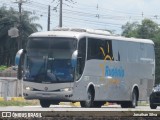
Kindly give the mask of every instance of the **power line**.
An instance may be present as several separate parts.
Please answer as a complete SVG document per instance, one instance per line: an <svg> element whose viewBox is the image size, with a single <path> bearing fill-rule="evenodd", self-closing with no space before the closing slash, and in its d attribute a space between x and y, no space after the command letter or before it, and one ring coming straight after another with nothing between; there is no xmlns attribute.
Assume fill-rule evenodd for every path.
<svg viewBox="0 0 160 120"><path fill-rule="evenodd" d="M113 27L111 28L121 29L121 27L108 24L99 24L101 23L96 24L91 22L88 22L86 26L86 23L80 22L78 21L80 20L75 20L65 19L64 22L65 20L64 24L67 25L67 23L77 23L73 25L76 26L82 26L80 27L84 26L83 27L85 26L86 29L86 27L89 28L87 27L91 25L92 27L96 27L96 30L98 26L100 28ZM109 30L110 28L107 29Z"/></svg>
<svg viewBox="0 0 160 120"><path fill-rule="evenodd" d="M124 10L125 9L111 9L100 7L100 5L98 5L98 9L103 11L106 12L115 12L113 13L117 12L116 13L118 12L118 14L123 13L123 14L134 15L138 15L136 14L140 15L139 11L133 11L132 9L132 12ZM81 7L87 8L96 9L97 5L97 4L94 6L82 3L79 3L77 4ZM77 6L77 8L78 8L78 7ZM80 7L80 9L81 9L81 8Z"/></svg>
<svg viewBox="0 0 160 120"><path fill-rule="evenodd" d="M98 5L98 9L96 9L97 7L97 3L95 6L91 5L83 4L79 3L75 5L74 6L74 10L71 8L64 8L63 10L64 18L66 19L70 19L70 21L74 21L74 19L81 22L85 22L88 24L93 25L97 24L97 26L100 25L105 25L103 24L108 23L107 25L115 26L114 22L117 21L116 23L119 29L121 25L122 27L122 23L124 23L124 21L135 20L137 21L142 20L142 16L138 13L134 12L136 13L122 11L121 9L117 11L118 10L107 9L109 8L104 8ZM39 19L43 21L46 20L47 22L47 17L48 12L47 7L47 2L49 3L49 1L46 2L44 3L37 2L32 0L30 3L28 3L24 4L23 8L28 11L30 11L34 14L32 15L38 15L42 18ZM54 9L55 11L55 9L51 3L50 1L51 7L51 19L53 22L53 19L56 20L58 19L58 12L60 12L59 9L56 13L52 11ZM158 16L156 17L152 15L153 16L147 16L148 17L149 17L152 19L156 20L160 19ZM7 7L11 6L15 8L16 8L15 6L8 2L4 2L7 4ZM100 16L99 17L98 21L96 21L96 15ZM118 15L117 12L122 13ZM111 22L105 22L109 20ZM53 24L57 23L58 22L54 22ZM68 16L72 16L73 17L68 17ZM146 17L145 13L144 17ZM65 21L64 19L63 21Z"/></svg>
<svg viewBox="0 0 160 120"><path fill-rule="evenodd" d="M64 13L70 14L78 16L79 15L90 18L93 17L95 18L97 14L82 12L76 11L65 9L63 10L65 10ZM118 20L122 20L129 19L123 16L119 16L107 15L98 14L99 16L99 18L104 19Z"/></svg>
<svg viewBox="0 0 160 120"><path fill-rule="evenodd" d="M100 24L106 24L110 25L108 24L118 26L122 24L116 24L105 22L100 22L92 20L80 19L81 18L72 17L64 16L64 17L72 19L76 19L82 21L90 22Z"/></svg>
<svg viewBox="0 0 160 120"><path fill-rule="evenodd" d="M130 14L131 13L132 16L141 16L141 14L140 14L136 12L136 13L128 12L121 10L113 10L105 8L102 8L102 12L103 11L107 13L109 13L109 11L114 12L114 13L117 12L120 14L120 11L123 11L121 12L127 15L129 13ZM40 10L43 6L46 10L48 5L48 4L41 3L33 1L31 1L26 4L30 4L32 7L34 4L34 7L39 7ZM88 4L78 3L79 6L80 4L82 8L82 6L85 7L86 10L88 7L88 6L92 7L92 10L96 8L96 6L86 5ZM10 2L6 1L5 2L1 0L3 3L8 3ZM79 7L75 6L74 5L74 9L77 9ZM154 15L150 15L144 14L147 16L156 16ZM89 11L92 12L97 12L95 10L93 11ZM99 11L100 9L102 7L99 7ZM80 9L82 10L81 7Z"/></svg>
<svg viewBox="0 0 160 120"><path fill-rule="evenodd" d="M117 15L116 16L112 14L110 15L109 14L107 15L107 14L103 15L102 14L100 15L101 16L101 18L108 17L111 16L112 18L110 18L113 19L117 17L118 18L121 17L121 18L123 17L123 18L126 18L127 19L127 17L124 16L118 16ZM42 10L42 9L40 9L42 6L38 6L38 2L34 2L34 3L37 3L33 6L39 9ZM79 12L79 15L81 13L83 14L84 13L84 16L85 14L93 14L93 13L88 13L88 12L87 13L82 11L76 11L77 13ZM141 20L140 18L140 15L138 15L133 17L133 16L130 16L128 18L137 18ZM43 8L43 12L45 8L47 12L47 7L45 7ZM154 17L155 15L154 16L149 16L153 18L156 18ZM30 6L28 2L28 6ZM158 17L156 19L157 19ZM31 2L30 2L31 3ZM41 3L40 3L41 4ZM43 5L43 4L42 4ZM45 5L46 6L46 5ZM32 8L32 7L31 7ZM75 8L76 8L76 7ZM70 10L71 11L71 10ZM158 16L158 15L157 15Z"/></svg>

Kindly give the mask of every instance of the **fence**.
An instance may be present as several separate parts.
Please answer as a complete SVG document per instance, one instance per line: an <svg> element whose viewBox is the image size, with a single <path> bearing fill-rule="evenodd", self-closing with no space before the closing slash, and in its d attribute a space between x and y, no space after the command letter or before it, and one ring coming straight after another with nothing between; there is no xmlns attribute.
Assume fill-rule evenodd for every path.
<svg viewBox="0 0 160 120"><path fill-rule="evenodd" d="M3 97L5 101L6 100L9 100L13 97L18 97L22 95L22 85L20 80L16 80L18 79L15 77L0 77L0 97Z"/></svg>

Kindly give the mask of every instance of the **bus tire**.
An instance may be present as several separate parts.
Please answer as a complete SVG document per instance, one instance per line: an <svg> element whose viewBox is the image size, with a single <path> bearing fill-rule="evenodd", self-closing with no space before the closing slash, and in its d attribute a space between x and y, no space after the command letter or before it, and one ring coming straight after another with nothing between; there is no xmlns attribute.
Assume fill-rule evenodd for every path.
<svg viewBox="0 0 160 120"><path fill-rule="evenodd" d="M94 107L94 94L92 90L93 89L89 89L87 93L87 100L86 101L82 101L80 102L81 106L82 107L89 108Z"/></svg>
<svg viewBox="0 0 160 120"><path fill-rule="evenodd" d="M137 96L138 98L137 91L134 89L132 93L132 98L130 102L130 108L135 108L137 105L137 100L138 100Z"/></svg>
<svg viewBox="0 0 160 120"><path fill-rule="evenodd" d="M124 101L121 103L121 107L124 108L135 108L137 105L138 95L136 90L134 89L132 93L132 96L131 101Z"/></svg>
<svg viewBox="0 0 160 120"><path fill-rule="evenodd" d="M130 102L128 101L125 101L121 102L121 108L129 108L130 104L129 106Z"/></svg>
<svg viewBox="0 0 160 120"><path fill-rule="evenodd" d="M101 108L105 103L106 102L98 101L94 101L94 107L97 108Z"/></svg>
<svg viewBox="0 0 160 120"><path fill-rule="evenodd" d="M51 104L54 105L59 105L60 102L58 101L51 101Z"/></svg>
<svg viewBox="0 0 160 120"><path fill-rule="evenodd" d="M50 101L46 100L40 100L40 104L42 108L49 108L51 104Z"/></svg>

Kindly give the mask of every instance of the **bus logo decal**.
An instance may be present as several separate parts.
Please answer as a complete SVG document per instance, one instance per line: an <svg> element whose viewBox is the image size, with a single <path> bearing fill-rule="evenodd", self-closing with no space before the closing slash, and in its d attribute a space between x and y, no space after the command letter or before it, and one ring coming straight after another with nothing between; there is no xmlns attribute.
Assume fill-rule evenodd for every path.
<svg viewBox="0 0 160 120"><path fill-rule="evenodd" d="M105 66L105 61L108 60L112 61L115 59L109 55L110 51L110 47L108 43L107 44L107 53L109 54L106 54L104 48L102 47L100 47L100 49L104 57L104 64L100 64L100 66L102 69L102 75L101 79L105 79L102 77L107 77L108 76L118 78L124 78L124 73L125 75L124 69L121 67L117 68L117 67L110 68L107 64L107 66ZM118 61L120 61L120 55L118 51Z"/></svg>
<svg viewBox="0 0 160 120"><path fill-rule="evenodd" d="M104 57L104 60L108 60L112 61L114 58L104 52L104 48L100 47L100 51L101 50ZM107 49L108 47L107 51L109 54L110 52L110 47L108 43L107 42L107 46L108 44Z"/></svg>
<svg viewBox="0 0 160 120"><path fill-rule="evenodd" d="M105 71L105 76L109 76L119 78L123 78L124 76L124 70L121 66L120 68L115 67L111 68L108 66L106 66Z"/></svg>
<svg viewBox="0 0 160 120"><path fill-rule="evenodd" d="M48 89L48 87L45 87L44 90L47 91Z"/></svg>

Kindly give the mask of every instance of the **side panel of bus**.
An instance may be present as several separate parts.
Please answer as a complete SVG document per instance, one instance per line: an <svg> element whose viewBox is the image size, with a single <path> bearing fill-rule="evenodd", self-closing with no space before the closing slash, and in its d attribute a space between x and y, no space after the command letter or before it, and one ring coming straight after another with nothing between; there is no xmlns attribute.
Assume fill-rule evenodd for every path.
<svg viewBox="0 0 160 120"><path fill-rule="evenodd" d="M80 78L75 82L74 91L74 95L73 95L75 100L85 100L87 96L87 90L89 85L93 85L94 87L95 93L94 100L97 101L129 101L131 98L131 94L134 87L134 86L138 86L138 90L139 100L147 100L153 86L154 82L155 63L154 54L154 48L152 44L141 43L116 40L112 40L93 38L87 38L85 45L84 45L87 51L85 60L86 58L85 66Z"/></svg>

